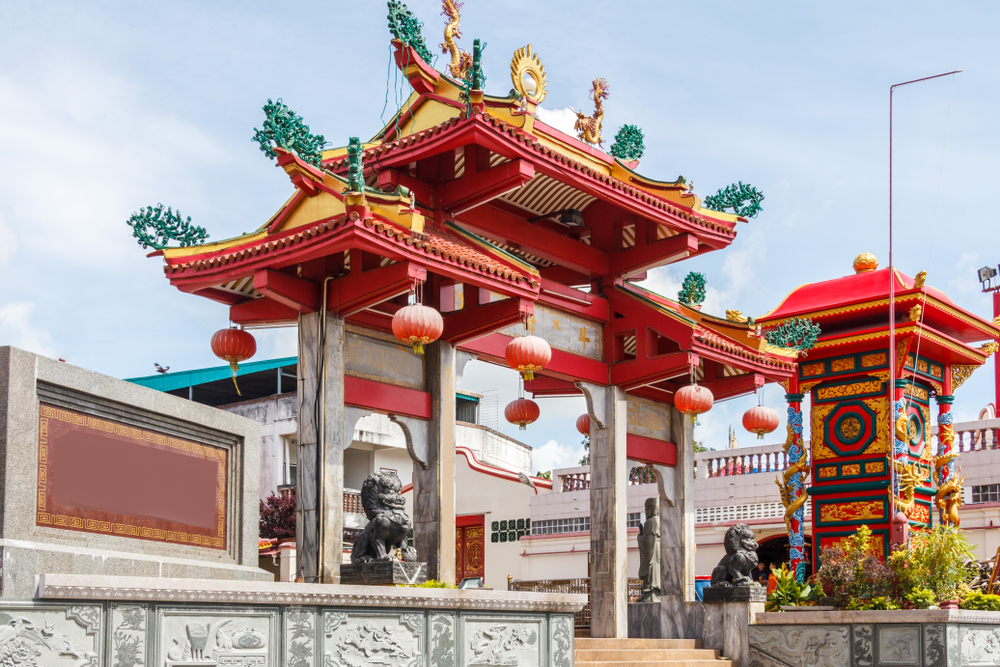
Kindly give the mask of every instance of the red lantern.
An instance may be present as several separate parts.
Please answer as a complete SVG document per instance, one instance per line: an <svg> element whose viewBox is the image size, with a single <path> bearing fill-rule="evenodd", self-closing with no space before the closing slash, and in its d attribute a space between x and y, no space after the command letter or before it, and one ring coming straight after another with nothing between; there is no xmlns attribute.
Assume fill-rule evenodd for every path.
<svg viewBox="0 0 1000 667"><path fill-rule="evenodd" d="M576 427L579 432L584 435L590 435L590 418L589 413L585 413L580 415L576 421Z"/></svg>
<svg viewBox="0 0 1000 667"><path fill-rule="evenodd" d="M705 387L694 384L682 387L674 394L674 405L680 412L690 415L699 415L707 412L712 408L714 401L714 397L711 391Z"/></svg>
<svg viewBox="0 0 1000 667"><path fill-rule="evenodd" d="M211 348L214 354L230 364L233 374L233 379L238 395L241 395L236 380L236 376L239 369L238 363L253 357L256 352L256 343L254 337L249 333L241 329L234 327L217 331L211 338Z"/></svg>
<svg viewBox="0 0 1000 667"><path fill-rule="evenodd" d="M742 422L745 429L751 432L756 433L759 439L763 439L765 434L768 434L776 430L780 422L779 414L774 410L768 407L759 405L748 410L743 415Z"/></svg>
<svg viewBox="0 0 1000 667"><path fill-rule="evenodd" d="M510 367L522 373L525 381L534 380L534 372L542 370L551 360L552 351L549 345L544 339L530 335L514 338L507 346L505 352L506 361Z"/></svg>
<svg viewBox="0 0 1000 667"><path fill-rule="evenodd" d="M423 346L438 340L443 331L443 318L437 310L420 304L412 304L401 309L394 314L392 322L392 332L401 341L412 345L414 353L424 354Z"/></svg>
<svg viewBox="0 0 1000 667"><path fill-rule="evenodd" d="M526 430L526 425L536 421L540 415L540 410L538 405L533 401L529 399L520 398L513 401L506 406L504 413L506 420L511 423L519 425L520 430Z"/></svg>

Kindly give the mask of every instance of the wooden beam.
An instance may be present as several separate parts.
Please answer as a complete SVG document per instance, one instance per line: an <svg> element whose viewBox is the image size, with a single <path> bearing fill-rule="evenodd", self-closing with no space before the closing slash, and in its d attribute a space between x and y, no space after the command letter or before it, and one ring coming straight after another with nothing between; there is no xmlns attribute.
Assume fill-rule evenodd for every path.
<svg viewBox="0 0 1000 667"><path fill-rule="evenodd" d="M542 277L538 302L564 311L572 314L602 322L608 322L610 313L608 301L600 296L579 290Z"/></svg>
<svg viewBox="0 0 1000 667"><path fill-rule="evenodd" d="M431 419L431 394L426 392L351 376L344 376L344 404L366 408L383 414L402 415L425 419Z"/></svg>
<svg viewBox="0 0 1000 667"><path fill-rule="evenodd" d="M385 192L392 191L401 186L409 189L417 201L427 207L434 208L434 192L433 187L397 169L388 168L378 172L378 187Z"/></svg>
<svg viewBox="0 0 1000 667"><path fill-rule="evenodd" d="M698 238L694 235L685 233L647 244L640 240L638 233L636 240L637 244L631 248L611 253L610 257L611 273L616 276L629 277L657 267L666 265L686 258L698 252L699 246Z"/></svg>
<svg viewBox="0 0 1000 667"><path fill-rule="evenodd" d="M546 376L573 381L578 380L603 385L608 385L608 366L605 362L552 348L552 359L545 371ZM505 350L512 337L497 333L493 333L461 344L460 348L476 354L483 360L505 366Z"/></svg>
<svg viewBox="0 0 1000 667"><path fill-rule="evenodd" d="M525 382L525 391L530 393L535 396L570 396L581 395L582 391L572 382L537 374L535 374L535 378L531 381Z"/></svg>
<svg viewBox="0 0 1000 667"><path fill-rule="evenodd" d="M523 320L524 316L532 312L532 302L526 299L516 298L509 298L482 305L472 305L467 302L464 308L444 314L444 331L441 338L455 345L490 333Z"/></svg>
<svg viewBox="0 0 1000 667"><path fill-rule="evenodd" d="M320 287L317 283L271 269L265 269L254 273L254 287L256 291L303 314L312 313L319 310L320 296Z"/></svg>
<svg viewBox="0 0 1000 667"><path fill-rule="evenodd" d="M675 443L660 440L644 436L628 433L626 440L626 455L628 459L633 459L648 464L654 464L670 466L676 466L677 460L677 448Z"/></svg>
<svg viewBox="0 0 1000 667"><path fill-rule="evenodd" d="M242 302L247 299L246 295L239 294L221 289L213 288L204 288L196 290L192 290L191 293L196 294L227 305L232 306Z"/></svg>
<svg viewBox="0 0 1000 667"><path fill-rule="evenodd" d="M247 300L242 303L231 306L229 318L234 323L243 325L256 324L272 324L297 322L299 314L298 310L269 298Z"/></svg>
<svg viewBox="0 0 1000 667"><path fill-rule="evenodd" d="M626 390L641 385L653 384L661 380L668 379L682 373L688 373L690 368L698 365L699 361L698 355L692 352L681 352L645 358L638 355L638 343L637 346L637 359L617 363L610 365L610 383Z"/></svg>
<svg viewBox="0 0 1000 667"><path fill-rule="evenodd" d="M436 205L456 216L468 210L482 205L489 201L526 184L534 175L534 167L529 161L517 159L483 171L472 170L467 159L465 173L462 178L446 182L435 187Z"/></svg>
<svg viewBox="0 0 1000 667"><path fill-rule="evenodd" d="M346 317L382 302L408 292L414 280L426 281L427 273L425 268L412 262L400 262L369 271L361 271L360 267L352 266L351 272L346 276L331 282L327 289L327 307L330 312Z"/></svg>
<svg viewBox="0 0 1000 667"><path fill-rule="evenodd" d="M758 373L747 373L747 374L718 379L704 379L701 384L712 391L715 400L719 401L750 393L763 386L766 382L765 376Z"/></svg>
<svg viewBox="0 0 1000 667"><path fill-rule="evenodd" d="M529 223L524 219L493 206L485 205L464 212L456 216L461 224L490 239L522 250L536 256L593 277L603 277L609 273L608 254L574 239Z"/></svg>

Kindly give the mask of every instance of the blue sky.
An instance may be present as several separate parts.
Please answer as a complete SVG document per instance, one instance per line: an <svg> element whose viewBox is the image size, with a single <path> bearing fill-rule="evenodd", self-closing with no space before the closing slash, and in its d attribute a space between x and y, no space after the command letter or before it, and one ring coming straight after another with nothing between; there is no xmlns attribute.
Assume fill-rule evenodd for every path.
<svg viewBox="0 0 1000 667"><path fill-rule="evenodd" d="M866 250L888 260L888 87L893 83L963 67L963 74L897 92L895 184L896 266L910 275L927 268L929 281L964 307L991 317L991 301L979 292L974 269L998 262L994 194L999 154L1000 76L995 29L1000 8L991 3L579 2L532 3L468 0L463 12L464 47L483 38L488 93L509 91L508 60L515 49L531 42L549 74L547 109L588 108L587 91L597 75L611 82L605 117L606 136L627 122L644 129L647 149L639 171L655 178L687 177L702 196L740 179L765 192L764 214L742 226L733 247L653 274L646 285L672 297L688 270L706 272L710 288L706 311L722 314L727 307L762 315L799 284L846 275L855 254ZM287 178L249 141L267 98L281 97L317 131L339 146L351 135L372 136L391 113L398 89L382 2L212 3L57 2L0 4L0 344L13 344L119 377L150 374L154 361L179 369L216 365L208 344L211 332L227 324L225 307L180 293L166 284L159 260L146 259L124 223L133 210L160 201L179 209L219 239L257 228L291 192ZM526 432L508 431L536 447L536 468L571 464L580 456L573 422L583 407L580 399L544 399L541 420ZM702 419L697 438L718 449L753 398L722 403ZM974 418L992 397L993 361L960 389L955 407L959 420ZM475 363L467 369L464 387L477 392L496 387L504 404L516 389L513 374ZM444 26L437 2L410 2L435 53ZM294 353L294 332L258 332L260 359ZM783 412L782 389L768 386L764 401ZM757 442L740 428L742 445Z"/></svg>

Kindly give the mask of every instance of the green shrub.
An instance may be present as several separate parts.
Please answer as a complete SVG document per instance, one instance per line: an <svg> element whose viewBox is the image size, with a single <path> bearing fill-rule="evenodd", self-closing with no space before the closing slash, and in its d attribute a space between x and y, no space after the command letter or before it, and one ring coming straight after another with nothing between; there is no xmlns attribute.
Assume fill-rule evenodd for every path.
<svg viewBox="0 0 1000 667"><path fill-rule="evenodd" d="M768 596L768 600L765 606L765 611L782 611L780 607L784 605L797 606L813 603L810 598L811 588L808 584L798 582L794 571L789 571L784 564L775 574L777 582L777 588Z"/></svg>
<svg viewBox="0 0 1000 667"><path fill-rule="evenodd" d="M852 599L847 606L847 610L897 610L901 607L891 599L884 596L878 596L870 599L858 598Z"/></svg>
<svg viewBox="0 0 1000 667"><path fill-rule="evenodd" d="M420 584L409 585L406 587L425 588L457 589L457 586L445 582L432 579L427 579L424 583Z"/></svg>
<svg viewBox="0 0 1000 667"><path fill-rule="evenodd" d="M919 587L914 587L904 599L909 602L917 609L926 609L937 603L937 598L933 591L927 588Z"/></svg>
<svg viewBox="0 0 1000 667"><path fill-rule="evenodd" d="M957 591L959 584L964 582L967 575L966 562L974 558L972 546L961 529L953 526L936 526L928 531L915 531L911 533L909 548L910 562L914 568L915 579L934 592L938 601L953 600L957 598Z"/></svg>
<svg viewBox="0 0 1000 667"><path fill-rule="evenodd" d="M1000 611L1000 595L988 594L984 594L980 592L973 592L960 602L960 608L963 609L985 611Z"/></svg>

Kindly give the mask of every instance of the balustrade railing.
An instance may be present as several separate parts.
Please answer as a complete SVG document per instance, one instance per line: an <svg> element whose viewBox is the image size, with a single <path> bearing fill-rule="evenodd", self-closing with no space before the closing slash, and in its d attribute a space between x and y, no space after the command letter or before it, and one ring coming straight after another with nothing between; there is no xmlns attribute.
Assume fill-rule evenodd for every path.
<svg viewBox="0 0 1000 667"><path fill-rule="evenodd" d="M587 594L589 597L590 591L590 578L536 580L513 580L508 576L508 591ZM591 606L589 601L581 611L575 613L575 625L577 629L589 630L591 623ZM642 581L638 578L628 578L628 597L630 602L636 602L641 596Z"/></svg>
<svg viewBox="0 0 1000 667"><path fill-rule="evenodd" d="M345 513L356 514L363 514L364 510L362 505L360 491L349 489L345 489L343 496L343 510Z"/></svg>
<svg viewBox="0 0 1000 667"><path fill-rule="evenodd" d="M983 451L1000 449L1000 419L988 419L954 424L954 439L953 448L959 452ZM935 425L931 431L933 435L937 436L937 428Z"/></svg>
<svg viewBox="0 0 1000 667"><path fill-rule="evenodd" d="M590 474L589 469L569 469L574 472L557 473L560 487L562 492L590 490ZM628 484L631 486L656 483L655 470L647 466L638 466L631 469L628 478Z"/></svg>

